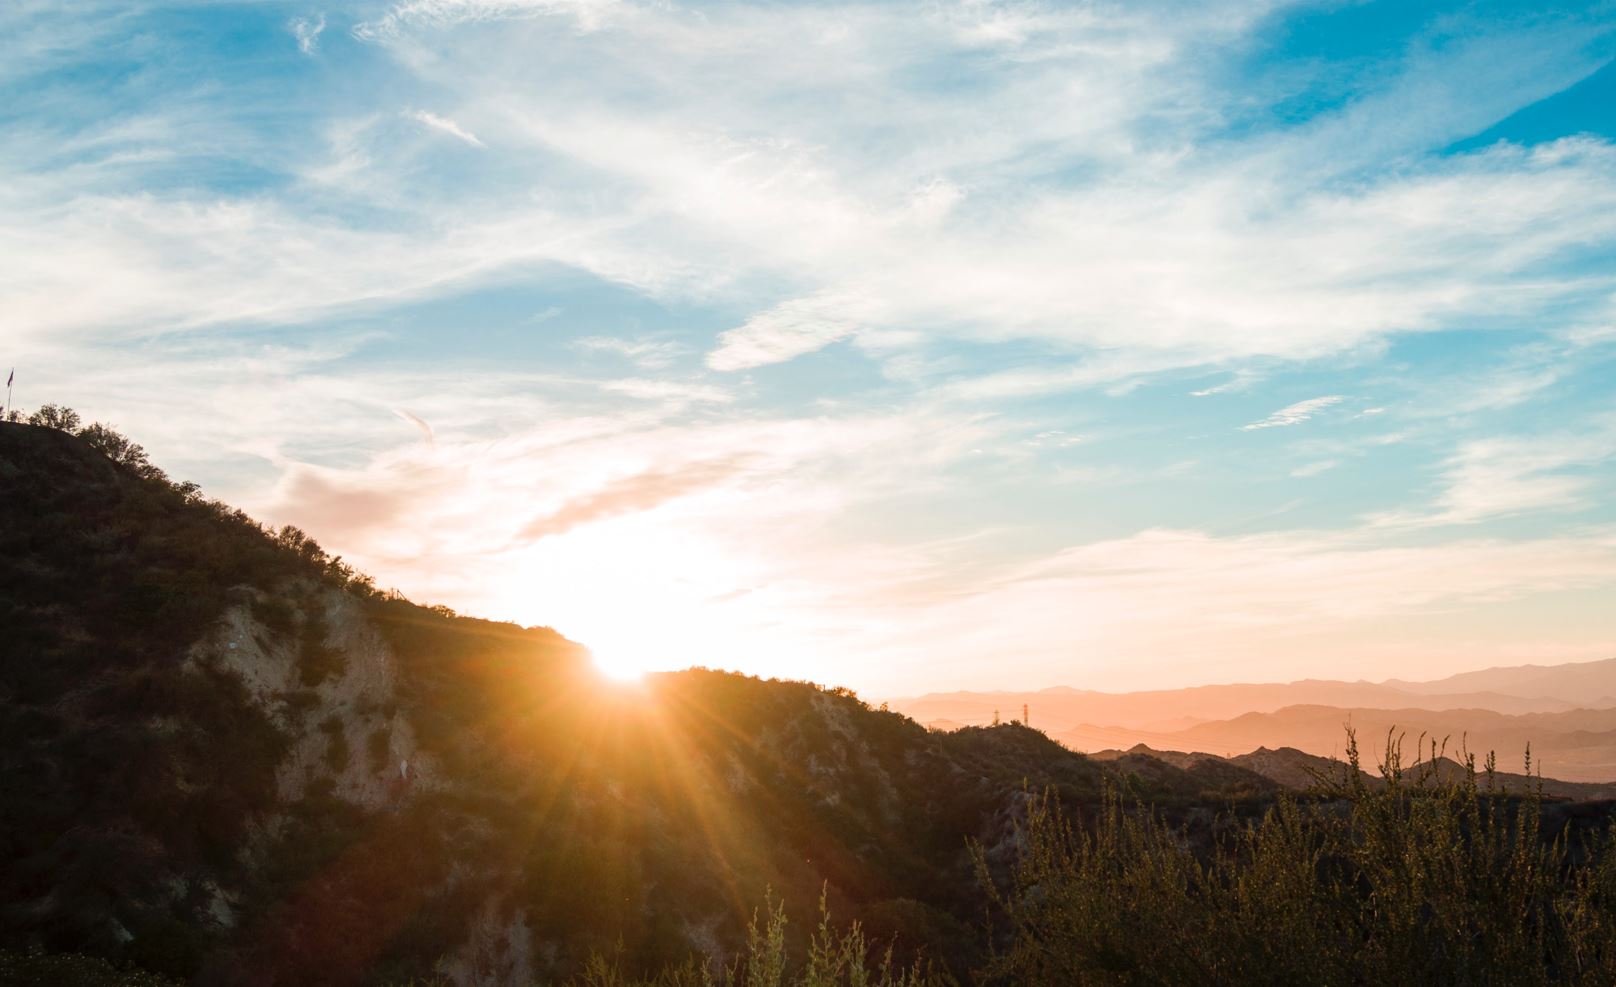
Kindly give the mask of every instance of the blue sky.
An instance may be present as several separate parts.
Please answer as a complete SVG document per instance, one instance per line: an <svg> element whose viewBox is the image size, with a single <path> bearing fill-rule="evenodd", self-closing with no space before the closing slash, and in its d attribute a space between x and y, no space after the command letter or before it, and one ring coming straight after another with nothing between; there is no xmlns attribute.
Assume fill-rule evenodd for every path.
<svg viewBox="0 0 1616 987"><path fill-rule="evenodd" d="M959 686L1136 688L1218 681L1437 675L1489 664L1607 657L1616 652L1616 392L1616 3L639 4L625 0L428 0L180 5L19 0L0 12L9 57L0 70L0 360L18 365L18 405L58 400L130 431L172 472L275 523L293 522L405 593L480 614L559 627L619 667L724 666L896 694Z"/></svg>

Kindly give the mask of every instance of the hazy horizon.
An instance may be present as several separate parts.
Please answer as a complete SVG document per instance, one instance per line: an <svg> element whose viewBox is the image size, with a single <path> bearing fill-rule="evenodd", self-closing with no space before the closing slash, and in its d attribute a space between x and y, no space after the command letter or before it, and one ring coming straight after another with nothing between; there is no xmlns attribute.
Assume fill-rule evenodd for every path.
<svg viewBox="0 0 1616 987"><path fill-rule="evenodd" d="M11 266L0 287L0 372L16 367L16 406L63 403L134 436L167 471L269 523L298 525L384 586L474 615L557 628L620 670L705 666L847 686L871 697L1064 685L1115 692L1241 682L1426 680L1480 668L1604 659L1616 654L1616 394L1616 24L1600 2L1535 10L1379 3L690 5L601 0L424 0L222 5L21 1L0 10L12 110L0 123L0 243Z"/></svg>

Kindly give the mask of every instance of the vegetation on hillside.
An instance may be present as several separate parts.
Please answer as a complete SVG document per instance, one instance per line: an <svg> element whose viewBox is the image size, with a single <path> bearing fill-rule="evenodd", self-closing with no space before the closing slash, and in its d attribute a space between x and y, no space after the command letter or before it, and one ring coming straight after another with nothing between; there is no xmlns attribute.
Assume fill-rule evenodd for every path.
<svg viewBox="0 0 1616 987"><path fill-rule="evenodd" d="M1047 794L1030 801L1023 830L1025 840L1009 881L996 881L979 854L980 873L993 905L995 953L984 972L986 982L1029 985L1219 984L1260 985L1450 984L1454 985L1605 984L1616 982L1616 860L1603 811L1587 829L1546 817L1540 795L1509 796L1469 759L1464 776L1439 782L1420 760L1406 769L1393 739L1378 787L1366 785L1353 740L1341 780L1302 801L1283 795L1255 824L1231 827L1204 853L1185 847L1180 829L1114 791L1075 821Z"/></svg>
<svg viewBox="0 0 1616 987"><path fill-rule="evenodd" d="M254 595L253 587L319 582L364 589L367 584L293 528L269 533L237 509L202 498L194 485L170 482L135 444L101 423L83 426L72 411L47 405L31 418L36 427L4 425L8 439L0 465L4 496L0 507L0 729L0 910L7 939L127 957L169 972L194 971L205 942L197 933L204 889L179 885L173 903L152 907L150 888L170 875L240 871L239 853L255 814L267 809L286 739L265 710L249 702L240 681L215 666L187 662L188 647L234 602Z"/></svg>

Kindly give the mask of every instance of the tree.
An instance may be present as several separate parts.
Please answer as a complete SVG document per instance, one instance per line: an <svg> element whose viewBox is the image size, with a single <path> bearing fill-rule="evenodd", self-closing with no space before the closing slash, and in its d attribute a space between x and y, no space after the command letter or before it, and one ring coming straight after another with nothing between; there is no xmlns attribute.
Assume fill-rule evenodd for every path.
<svg viewBox="0 0 1616 987"><path fill-rule="evenodd" d="M48 427L71 433L77 433L82 419L73 409L48 403L43 405L27 419L29 424Z"/></svg>
<svg viewBox="0 0 1616 987"><path fill-rule="evenodd" d="M115 462L144 478L153 479L166 479L165 474L151 462L144 448L103 423L98 422L80 429L77 434L91 446Z"/></svg>

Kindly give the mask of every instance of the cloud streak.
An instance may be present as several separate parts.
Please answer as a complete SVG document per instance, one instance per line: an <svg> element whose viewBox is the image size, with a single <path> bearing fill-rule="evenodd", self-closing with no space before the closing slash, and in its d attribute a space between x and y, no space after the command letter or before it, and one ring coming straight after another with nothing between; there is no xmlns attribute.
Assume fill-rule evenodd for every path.
<svg viewBox="0 0 1616 987"><path fill-rule="evenodd" d="M1340 403L1344 398L1339 395L1328 395L1300 401L1279 410L1265 418L1242 426L1242 430L1248 431L1297 425L1311 420L1318 412Z"/></svg>
<svg viewBox="0 0 1616 987"><path fill-rule="evenodd" d="M1616 235L1616 145L1583 127L1458 145L1598 68L1598 39L1573 11L1489 24L1463 12L1344 53L1279 52L1299 5L1272 2L679 6L586 0L408 0L369 7L348 36L324 34L324 14L252 22L243 9L104 4L87 17L24 0L0 9L0 36L17 39L0 71L20 110L0 124L0 321L31 391L125 426L171 471L291 524L414 595L631 649L625 606L668 641L666 657L864 685L925 675L959 684L1137 683L1174 673L1289 675L1400 655L1493 655L1526 645L1486 623L1612 585L1608 392ZM1580 654L1616 631L1598 614L1542 630L1543 656Z"/></svg>
<svg viewBox="0 0 1616 987"><path fill-rule="evenodd" d="M326 20L323 13L311 18L302 17L293 19L289 25L300 52L306 56L313 56L317 50L319 38L326 26Z"/></svg>
<svg viewBox="0 0 1616 987"><path fill-rule="evenodd" d="M425 110L416 110L407 114L410 118L434 130L446 134L471 146L479 148L487 147L477 136L461 126L453 120Z"/></svg>

